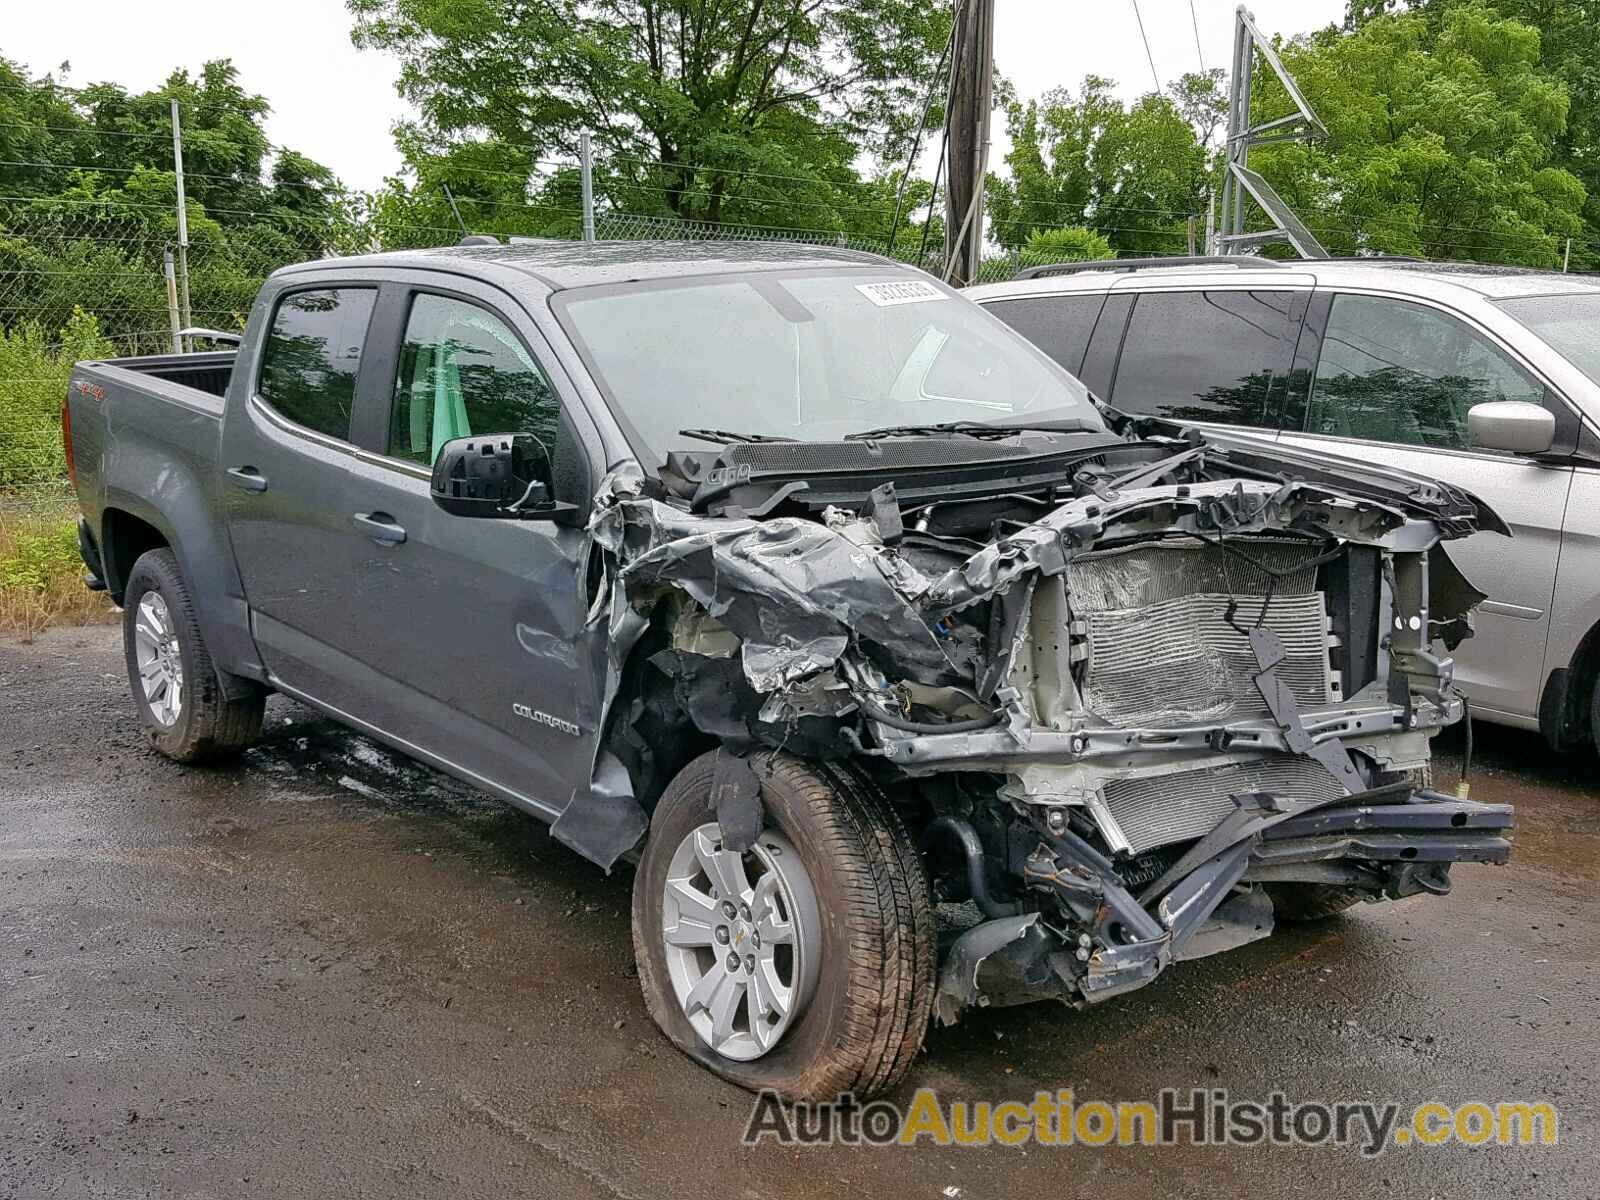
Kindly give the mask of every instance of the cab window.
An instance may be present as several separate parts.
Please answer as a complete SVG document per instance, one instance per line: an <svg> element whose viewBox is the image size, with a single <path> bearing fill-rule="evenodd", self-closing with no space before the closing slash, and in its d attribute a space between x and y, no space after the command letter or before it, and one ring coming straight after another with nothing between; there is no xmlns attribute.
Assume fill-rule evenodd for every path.
<svg viewBox="0 0 1600 1200"><path fill-rule="evenodd" d="M415 295L405 330L391 411L387 454L430 467L443 443L454 438L486 434L525 433L538 437L554 461L558 449L559 403L550 382L519 339L497 316L471 303L426 293Z"/></svg>
<svg viewBox="0 0 1600 1200"><path fill-rule="evenodd" d="M348 440L360 356L377 295L374 288L331 288L293 292L280 298L263 346L256 393L272 409L294 423L333 438Z"/></svg>
<svg viewBox="0 0 1600 1200"><path fill-rule="evenodd" d="M1503 400L1544 403L1544 388L1493 343L1457 318L1423 305L1382 297L1342 294L1334 297L1315 375L1307 418L1306 432L1443 448L1468 448L1467 412L1475 404Z"/></svg>

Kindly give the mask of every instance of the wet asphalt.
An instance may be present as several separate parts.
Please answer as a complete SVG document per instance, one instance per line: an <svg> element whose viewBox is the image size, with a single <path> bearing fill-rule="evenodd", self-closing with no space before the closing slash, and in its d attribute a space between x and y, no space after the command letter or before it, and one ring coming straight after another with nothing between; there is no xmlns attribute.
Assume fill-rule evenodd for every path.
<svg viewBox="0 0 1600 1200"><path fill-rule="evenodd" d="M742 1148L750 1099L675 1053L645 1017L632 969L627 867L607 876L552 841L538 823L276 698L264 741L238 769L182 769L144 749L126 692L115 628L58 630L27 646L0 640L0 1197L823 1197L1557 1196L1600 1196L1600 906L1600 784L1594 760L1554 758L1536 737L1479 726L1473 798L1518 804L1515 860L1507 868L1458 867L1454 894L1375 907L1171 970L1151 987L1087 1013L1046 1006L973 1012L954 1029L934 1029L901 1096L931 1085L947 1100L1031 1100L1035 1091L1071 1087L1080 1100L1149 1099L1162 1087L1225 1087L1236 1098L1445 1100L1548 1100L1561 1110L1558 1147L1396 1148L1371 1159L1337 1148ZM1461 740L1445 735L1437 781L1454 786Z"/></svg>

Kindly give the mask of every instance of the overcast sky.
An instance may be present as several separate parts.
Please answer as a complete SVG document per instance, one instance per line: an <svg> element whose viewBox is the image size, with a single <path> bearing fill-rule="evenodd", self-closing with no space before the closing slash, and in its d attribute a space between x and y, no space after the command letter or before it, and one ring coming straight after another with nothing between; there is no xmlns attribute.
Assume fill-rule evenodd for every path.
<svg viewBox="0 0 1600 1200"><path fill-rule="evenodd" d="M67 81L78 86L109 79L136 91L155 86L175 66L196 70L209 58L230 57L240 70L242 85L270 101L269 138L331 166L344 181L357 188L373 188L400 166L388 129L410 110L395 92L396 63L372 51L357 52L350 43L350 19L340 0L276 0L265 8L203 0L77 0L61 5L13 1L0 30L0 53L39 74L71 61ZM1154 87L1132 0L997 0L996 66L1026 98L1063 84L1074 87L1089 72L1113 78L1129 99ZM1158 78L1163 85L1198 66L1226 66L1230 54L1235 0L1193 0L1199 27L1198 48L1188 0L1138 0ZM1253 0L1252 9L1266 34L1306 32L1342 18L1344 0Z"/></svg>

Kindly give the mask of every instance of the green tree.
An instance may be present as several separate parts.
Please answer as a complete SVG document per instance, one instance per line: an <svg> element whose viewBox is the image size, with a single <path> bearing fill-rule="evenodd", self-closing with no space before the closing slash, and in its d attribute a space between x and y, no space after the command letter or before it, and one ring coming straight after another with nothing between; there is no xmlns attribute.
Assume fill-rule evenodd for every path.
<svg viewBox="0 0 1600 1200"><path fill-rule="evenodd" d="M1117 256L1108 240L1098 233L1083 227L1067 227L1057 229L1032 231L1023 247L1023 255L1028 262L1051 263L1102 260Z"/></svg>
<svg viewBox="0 0 1600 1200"><path fill-rule="evenodd" d="M1006 158L1010 177L991 177L988 186L993 237L1004 247L1022 247L1035 230L1079 224L1102 233L1116 251L1135 254L1179 253L1184 249L1186 217L1201 212L1207 185L1205 150L1193 125L1171 98L1149 94L1127 107L1114 97L1110 80L1088 76L1076 98L1065 88L1047 93L1041 100L1009 106L1007 118L1012 147Z"/></svg>
<svg viewBox="0 0 1600 1200"><path fill-rule="evenodd" d="M390 50L402 59L401 92L422 110L422 130L434 153L450 154L453 143L478 141L533 150L547 165L572 160L583 127L592 127L600 169L597 187L617 210L695 220L847 231L862 202L854 164L863 152L888 160L904 153L952 21L950 0L548 0L349 0L358 45Z"/></svg>
<svg viewBox="0 0 1600 1200"><path fill-rule="evenodd" d="M126 348L163 344L168 323L162 268L163 251L177 242L176 190L170 122L171 100L179 101L184 140L193 317L202 324L240 325L265 274L286 263L365 246L364 207L327 168L289 149L273 150L263 128L268 103L241 87L235 68L224 59L205 64L197 76L176 70L156 89L135 94L108 82L73 89L49 76L38 79L0 58L0 328L34 318L50 329L61 328L79 303L94 310L105 333Z"/></svg>
<svg viewBox="0 0 1600 1200"><path fill-rule="evenodd" d="M1284 45L1281 57L1331 134L1327 142L1266 147L1251 160L1335 254L1381 251L1437 258L1550 266L1558 263L1565 237L1582 234L1586 187L1559 159L1569 113L1568 89L1541 64L1539 31L1480 4L1461 3L1435 12L1356 13L1352 31L1326 30ZM1253 106L1256 121L1290 112L1290 101L1274 77L1258 74Z"/></svg>
<svg viewBox="0 0 1600 1200"><path fill-rule="evenodd" d="M1539 31L1539 64L1565 87L1569 101L1565 127L1555 139L1550 165L1571 172L1583 185L1586 192L1584 235L1574 241L1573 264L1591 270L1600 268L1600 245L1596 245L1595 228L1600 225L1600 4L1593 0L1489 0L1485 5L1489 11ZM1435 36L1453 10L1468 6L1461 0L1431 0L1402 7L1391 0L1359 0L1351 4L1347 24L1353 29L1388 11L1407 10L1423 16Z"/></svg>

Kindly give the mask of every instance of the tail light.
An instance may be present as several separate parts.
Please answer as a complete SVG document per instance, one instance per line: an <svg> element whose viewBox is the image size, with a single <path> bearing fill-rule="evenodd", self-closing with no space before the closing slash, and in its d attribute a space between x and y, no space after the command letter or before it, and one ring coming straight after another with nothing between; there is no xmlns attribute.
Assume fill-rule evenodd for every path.
<svg viewBox="0 0 1600 1200"><path fill-rule="evenodd" d="M63 401L61 416L61 428L66 468L70 482L76 489L77 481L70 411L70 393Z"/></svg>

